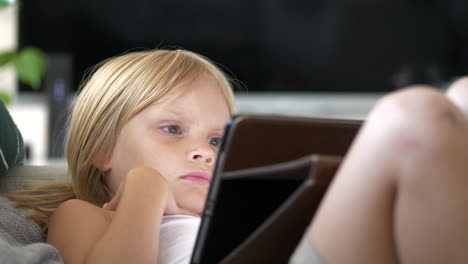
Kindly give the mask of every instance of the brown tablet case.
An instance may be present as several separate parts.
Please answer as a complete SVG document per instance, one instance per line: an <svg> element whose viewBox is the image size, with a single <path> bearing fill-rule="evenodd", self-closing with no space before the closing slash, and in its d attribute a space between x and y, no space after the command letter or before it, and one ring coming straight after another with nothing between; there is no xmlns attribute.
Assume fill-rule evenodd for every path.
<svg viewBox="0 0 468 264"><path fill-rule="evenodd" d="M221 162L220 169L224 172L241 169L257 167L294 160L312 154L345 156L345 155L362 124L362 120L354 120L332 119L297 117L270 115L240 115L233 118L231 127L223 140L225 143L224 158Z"/></svg>

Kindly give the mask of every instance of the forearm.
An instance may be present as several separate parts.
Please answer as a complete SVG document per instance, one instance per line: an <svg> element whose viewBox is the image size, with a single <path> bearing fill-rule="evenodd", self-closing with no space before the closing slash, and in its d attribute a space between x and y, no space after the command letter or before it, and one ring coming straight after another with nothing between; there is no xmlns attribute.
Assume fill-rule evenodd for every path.
<svg viewBox="0 0 468 264"><path fill-rule="evenodd" d="M164 179L150 170L138 169L131 172L127 178L122 196L112 221L103 236L95 244L86 259L86 263L157 263L157 259L159 242L159 230L166 203L167 195L167 186Z"/></svg>

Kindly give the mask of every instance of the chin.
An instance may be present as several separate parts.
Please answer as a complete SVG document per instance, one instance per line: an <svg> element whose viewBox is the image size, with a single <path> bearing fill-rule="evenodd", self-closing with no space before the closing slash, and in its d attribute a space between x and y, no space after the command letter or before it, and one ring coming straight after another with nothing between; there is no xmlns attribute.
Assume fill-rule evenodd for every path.
<svg viewBox="0 0 468 264"><path fill-rule="evenodd" d="M195 188L178 188L174 193L176 197L176 201L179 207L189 210L201 216L203 211L207 195L207 189Z"/></svg>

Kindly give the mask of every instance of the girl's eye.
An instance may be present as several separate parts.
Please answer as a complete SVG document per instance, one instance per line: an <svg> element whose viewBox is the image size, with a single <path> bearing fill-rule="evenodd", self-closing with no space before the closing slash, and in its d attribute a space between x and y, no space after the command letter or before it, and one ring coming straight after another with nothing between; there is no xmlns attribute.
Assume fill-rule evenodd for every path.
<svg viewBox="0 0 468 264"><path fill-rule="evenodd" d="M174 134L178 135L182 133L181 128L179 126L175 125L172 125L168 126L161 128L166 132L171 133L169 134Z"/></svg>
<svg viewBox="0 0 468 264"><path fill-rule="evenodd" d="M211 137L208 141L210 142L208 143L214 146L217 147L221 144L222 139L218 137L214 137L212 139Z"/></svg>

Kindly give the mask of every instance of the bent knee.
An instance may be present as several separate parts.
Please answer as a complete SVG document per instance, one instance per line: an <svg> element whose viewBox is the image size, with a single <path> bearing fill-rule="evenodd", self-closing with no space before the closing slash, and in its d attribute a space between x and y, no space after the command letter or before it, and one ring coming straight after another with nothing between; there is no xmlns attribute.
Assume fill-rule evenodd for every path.
<svg viewBox="0 0 468 264"><path fill-rule="evenodd" d="M463 114L440 90L427 86L418 85L410 87L391 93L379 100L374 110L369 117L368 122L383 126L386 129L392 132L390 136L395 137L392 141L404 141L417 142L426 146L443 147L450 141L455 141L461 136L466 135L467 131L467 125Z"/></svg>
<svg viewBox="0 0 468 264"><path fill-rule="evenodd" d="M419 85L413 86L390 93L379 100L370 116L369 117L387 120L395 120L402 121L409 120L414 122L416 118L429 118L440 113L444 109L450 108L450 103L446 96L439 90L430 86Z"/></svg>
<svg viewBox="0 0 468 264"><path fill-rule="evenodd" d="M415 110L416 107L418 110L426 108L431 109L431 105L435 103L438 104L443 103L447 100L441 91L431 86L420 85L416 85L405 88L399 90L388 94L378 101L377 107L384 107L387 111L389 107L394 109L392 110Z"/></svg>

